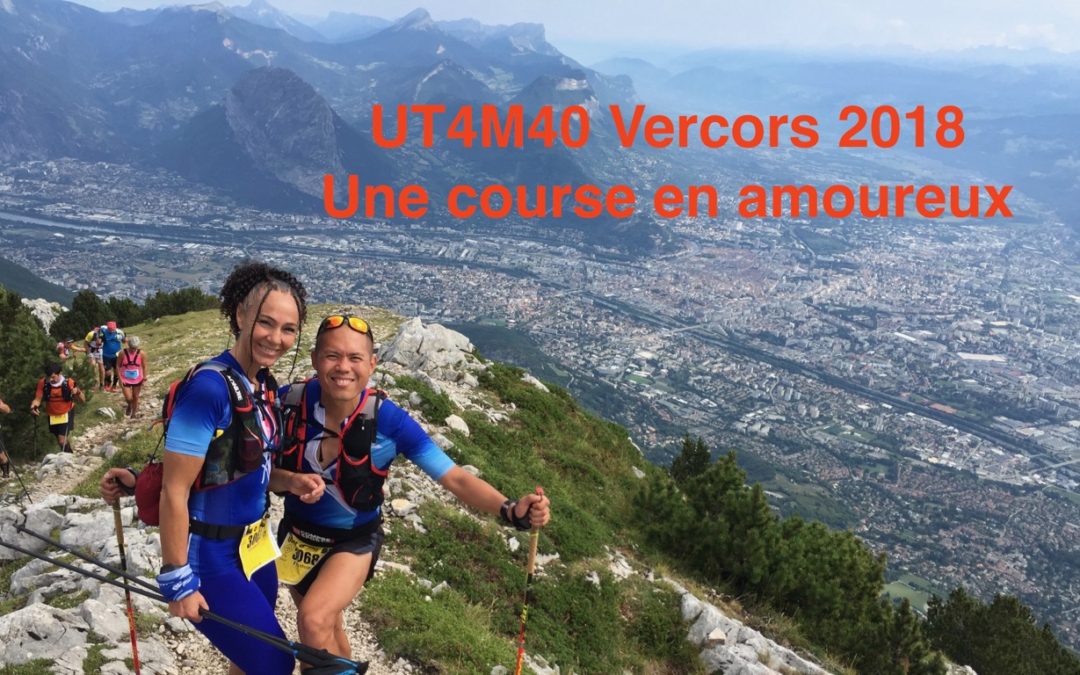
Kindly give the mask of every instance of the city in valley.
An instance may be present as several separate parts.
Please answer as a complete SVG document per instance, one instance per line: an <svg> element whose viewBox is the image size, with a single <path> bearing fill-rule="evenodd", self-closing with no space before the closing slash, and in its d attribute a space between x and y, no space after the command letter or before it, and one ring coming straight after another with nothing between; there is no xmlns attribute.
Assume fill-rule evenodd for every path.
<svg viewBox="0 0 1080 675"><path fill-rule="evenodd" d="M590 408L625 425L650 460L669 462L685 433L703 436L716 454L736 450L751 479L764 483L775 508L853 530L889 559L890 591L924 605L928 594L964 585L985 596L998 592L1017 594L1075 648L1080 640L1080 366L1080 275L1069 227L1028 209L1013 219L741 219L733 200L713 219L672 219L661 223L669 242L656 255L632 256L587 243L579 230L506 219L382 221L279 214L244 209L167 173L141 172L123 166L63 160L14 164L0 170L0 243L4 257L65 288L136 298L192 284L213 292L235 260L254 255L300 273L315 300L380 306L459 327L489 356L526 365L541 377L564 384Z"/></svg>

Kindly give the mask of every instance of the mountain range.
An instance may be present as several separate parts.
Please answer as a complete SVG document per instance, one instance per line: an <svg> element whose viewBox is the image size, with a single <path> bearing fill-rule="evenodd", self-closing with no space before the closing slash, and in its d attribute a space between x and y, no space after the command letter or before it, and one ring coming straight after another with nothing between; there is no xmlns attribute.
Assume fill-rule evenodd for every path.
<svg viewBox="0 0 1080 675"><path fill-rule="evenodd" d="M362 173L365 181L423 182L435 198L464 179L509 184L616 183L601 150L575 153L530 142L518 152L492 152L448 142L377 152L367 133L376 101L393 111L397 104L440 102L451 111L464 104L554 103L557 108L580 104L594 111L636 99L629 77L602 75L568 58L547 42L541 25L486 26L474 21L436 22L421 8L385 25L367 16L338 22L343 30L328 38L259 0L237 9L214 4L104 13L61 0L5 0L0 11L0 162L63 157L167 167L247 204L267 208L314 211L321 207L322 174ZM610 222L563 221L606 237Z"/></svg>
<svg viewBox="0 0 1080 675"><path fill-rule="evenodd" d="M1 0L0 5L0 164L62 157L171 169L241 203L269 209L320 212L322 174L359 173L364 183L424 184L436 206L452 185L630 184L646 201L648 189L667 183L707 182L714 184L821 182L824 175L864 182L1009 183L1065 220L1080 216L1080 165L1075 155L1080 116L1080 63L1073 57L1025 59L983 51L973 55L795 54L777 51L718 49L690 53L655 63L633 58L612 59L587 68L550 44L541 24L485 25L473 20L436 21L422 8L395 20L341 13L301 22L261 0L230 8L217 3L104 13L62 0ZM460 105L522 105L529 115L542 106L584 106L592 120L591 140L578 150L527 141L523 149L467 148L437 135L431 148L414 141L393 150L373 148L370 130L375 102L394 112L398 104L440 103L452 114ZM679 152L616 144L607 106L640 103L669 115L815 114L830 137L813 149L798 152L689 149ZM941 105L963 105L967 138L961 149L913 148L908 141L882 152L838 152L839 108L849 104L895 107L901 114L922 105L932 115ZM669 235L643 210L632 219L548 220L540 225L577 228L587 241L638 254L653 252ZM438 131L445 132L451 114L436 121Z"/></svg>

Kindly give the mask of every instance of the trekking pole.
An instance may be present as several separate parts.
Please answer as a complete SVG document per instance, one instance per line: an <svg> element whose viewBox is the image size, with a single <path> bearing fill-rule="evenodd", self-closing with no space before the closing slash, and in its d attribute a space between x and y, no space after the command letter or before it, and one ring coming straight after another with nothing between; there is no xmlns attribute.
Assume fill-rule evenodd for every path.
<svg viewBox="0 0 1080 675"><path fill-rule="evenodd" d="M290 653L301 662L316 667L308 671L330 675L364 675L369 667L368 662L357 662L305 644L278 637L228 619L207 610L199 610L202 616L266 643L280 650ZM16 530L49 544L84 561L95 565L132 583L130 591L167 605L167 600L161 595L156 586L145 579L124 572L118 568L103 562L76 549L62 544L21 525L15 525ZM78 567L68 562L26 549L14 544L0 540L2 546L98 581L118 587L123 587L120 581Z"/></svg>
<svg viewBox="0 0 1080 675"><path fill-rule="evenodd" d="M127 575L128 569L125 550L122 520L119 499L112 504L121 568L125 575L123 578L129 627L129 631L133 658L133 667L136 675L141 675L138 651L135 619L130 587Z"/></svg>
<svg viewBox="0 0 1080 675"><path fill-rule="evenodd" d="M525 652L525 635L529 606L532 599L532 586L534 575L538 544L539 528L532 526L530 537L530 545L526 569L527 573L524 600L520 618L520 626L516 664L514 674L521 675ZM543 488L538 486L535 493L543 497Z"/></svg>
<svg viewBox="0 0 1080 675"><path fill-rule="evenodd" d="M31 503L34 503L23 480L13 460L9 454L8 462L19 483L22 488L27 500Z"/></svg>

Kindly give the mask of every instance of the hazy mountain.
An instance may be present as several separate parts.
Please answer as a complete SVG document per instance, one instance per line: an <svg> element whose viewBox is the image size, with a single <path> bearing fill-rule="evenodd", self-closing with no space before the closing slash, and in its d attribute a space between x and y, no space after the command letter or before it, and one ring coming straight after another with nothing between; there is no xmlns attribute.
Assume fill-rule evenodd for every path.
<svg viewBox="0 0 1080 675"><path fill-rule="evenodd" d="M822 139L815 158L831 152L828 162L849 167L848 174L896 181L905 175L896 166L919 167L925 179L945 183L977 176L989 182L1016 185L1016 190L1051 206L1063 219L1080 217L1080 164L1076 150L1080 141L1080 55L987 48L934 54L899 49L886 55L833 50L802 53L739 49L710 49L662 61L662 67L636 59L613 59L595 65L602 72L632 76L636 90L651 107L673 114L719 114L727 117L810 114L818 119ZM871 113L878 106L891 105L902 115L922 105L930 132L936 128L936 113L944 105L963 107L965 139L959 148L941 149L930 138L923 148L914 148L909 122L904 125L897 146L884 153L839 151L835 143L854 121L840 122L840 111L853 104ZM803 161L768 169L770 179L796 180L800 174L813 176L811 155L805 152ZM872 156L879 166L871 171L857 163ZM729 166L743 158L731 156L723 161Z"/></svg>
<svg viewBox="0 0 1080 675"><path fill-rule="evenodd" d="M624 75L633 80L635 88L640 91L643 86L651 88L664 83L672 76L671 71L664 69L645 60L626 57L607 59L598 63L594 63L592 67L595 71L611 76Z"/></svg>
<svg viewBox="0 0 1080 675"><path fill-rule="evenodd" d="M328 173L338 176L363 172L365 181L389 182L395 177L392 165L370 140L349 127L311 86L290 71L278 68L261 68L246 73L227 93L224 102L199 113L158 150L158 162L189 178L223 190L241 200L266 208L293 210L314 210L321 206L323 191L322 176Z"/></svg>
<svg viewBox="0 0 1080 675"><path fill-rule="evenodd" d="M307 23L329 42L350 42L364 38L373 33L377 33L394 22L377 16L369 16L362 14L350 14L343 12L332 12L324 19L318 19Z"/></svg>
<svg viewBox="0 0 1080 675"><path fill-rule="evenodd" d="M227 10L234 16L260 26L282 30L299 39L310 42L325 41L325 37L315 29L299 21L274 7L266 0L252 0L246 5L231 6Z"/></svg>

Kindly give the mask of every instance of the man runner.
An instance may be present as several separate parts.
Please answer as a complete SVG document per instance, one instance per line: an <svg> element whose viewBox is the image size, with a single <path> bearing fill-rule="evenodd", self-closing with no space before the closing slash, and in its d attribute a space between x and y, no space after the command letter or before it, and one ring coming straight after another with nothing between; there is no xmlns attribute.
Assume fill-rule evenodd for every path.
<svg viewBox="0 0 1080 675"><path fill-rule="evenodd" d="M49 430L56 438L59 447L63 452L74 453L68 438L74 427L74 416L73 411L76 399L85 404L85 397L73 378L62 376L60 363L50 363L45 370L46 375L38 381L35 397L31 403L31 414L38 416L43 400L49 420Z"/></svg>

